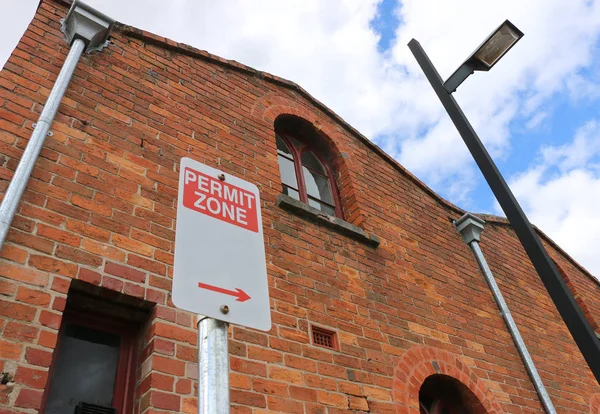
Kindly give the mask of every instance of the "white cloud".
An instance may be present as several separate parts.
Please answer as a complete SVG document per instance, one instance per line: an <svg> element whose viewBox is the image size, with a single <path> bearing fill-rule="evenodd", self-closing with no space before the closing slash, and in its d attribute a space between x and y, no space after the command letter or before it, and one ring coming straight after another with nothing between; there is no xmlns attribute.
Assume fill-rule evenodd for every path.
<svg viewBox="0 0 600 414"><path fill-rule="evenodd" d="M26 29L33 17L38 4L40 0L21 0L17 2L13 0L0 0L0 10L3 10L0 14L0 69L4 66Z"/></svg>
<svg viewBox="0 0 600 414"><path fill-rule="evenodd" d="M529 219L539 227L578 261L583 264L595 275L600 275L600 257L597 252L600 241L600 178L600 121L590 121L579 129L570 143L563 145L543 148L540 152L540 160L527 171L514 178L510 185L515 195L528 215Z"/></svg>
<svg viewBox="0 0 600 414"><path fill-rule="evenodd" d="M542 123L544 121L550 116L549 112L545 111L542 111L538 112L525 123L525 126L528 130L532 130L538 128Z"/></svg>
<svg viewBox="0 0 600 414"><path fill-rule="evenodd" d="M600 153L600 125L595 121L590 121L578 130L572 142L561 146L551 146L542 148L542 153L544 161L547 166L556 166L563 172L592 165L592 160L596 159Z"/></svg>

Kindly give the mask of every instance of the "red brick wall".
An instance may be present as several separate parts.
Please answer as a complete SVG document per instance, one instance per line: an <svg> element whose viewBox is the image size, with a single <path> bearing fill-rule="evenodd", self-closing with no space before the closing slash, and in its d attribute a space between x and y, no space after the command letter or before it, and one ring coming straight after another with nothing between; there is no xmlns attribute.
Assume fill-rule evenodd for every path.
<svg viewBox="0 0 600 414"><path fill-rule="evenodd" d="M33 174L0 259L0 368L14 376L14 382L0 386L0 413L36 412L40 405L70 283L76 278L156 304L141 340L136 392L136 412L195 412L196 334L193 315L174 309L169 299L172 271L178 160L185 155L258 184L261 191L273 324L269 333L231 327L231 398L235 413L260 413L415 412L419 384L429 373L442 372L457 378L474 393L489 412L543 412L541 404L472 254L450 223L463 213L441 200L303 92L274 77L258 73L139 31L121 27L112 35L112 44L105 51L82 57ZM559 412L589 412L592 395L600 390L516 238L501 221L487 223L481 245ZM313 123L327 137L334 154L346 220L382 238L376 249L276 207L280 184L272 122L281 114L297 115ZM4 192L68 50L58 29L66 6L46 0L0 76L0 192ZM550 244L551 252L593 314L600 313L600 287ZM341 351L330 351L310 345L309 330L311 324L336 330Z"/></svg>

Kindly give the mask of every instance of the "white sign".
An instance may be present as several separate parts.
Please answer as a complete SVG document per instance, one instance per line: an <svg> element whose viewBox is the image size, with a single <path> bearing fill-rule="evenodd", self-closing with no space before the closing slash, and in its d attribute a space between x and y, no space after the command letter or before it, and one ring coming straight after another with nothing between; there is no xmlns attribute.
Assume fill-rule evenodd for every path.
<svg viewBox="0 0 600 414"><path fill-rule="evenodd" d="M173 284L173 303L179 308L234 324L266 331L271 330L271 319L259 192L258 188L253 184L232 176L188 158L182 158L180 168Z"/></svg>

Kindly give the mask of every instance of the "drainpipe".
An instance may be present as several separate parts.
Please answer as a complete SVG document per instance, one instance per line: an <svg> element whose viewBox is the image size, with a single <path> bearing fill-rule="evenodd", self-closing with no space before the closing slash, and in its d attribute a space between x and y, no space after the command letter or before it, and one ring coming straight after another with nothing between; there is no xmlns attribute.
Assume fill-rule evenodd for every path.
<svg viewBox="0 0 600 414"><path fill-rule="evenodd" d="M479 245L480 235L483 230L485 221L469 213L467 213L454 223L456 228L463 238L473 251L480 268L483 273L502 315L531 379L534 384L546 413L551 414L556 414L556 411L525 344L514 320L492 273L483 254Z"/></svg>
<svg viewBox="0 0 600 414"><path fill-rule="evenodd" d="M85 4L74 1L66 17L61 22L66 41L70 44L71 48L38 120L34 125L34 129L7 190L0 206L0 250L4 243L12 221L47 135L51 135L50 128L73 73L81 56L84 51L88 53L101 49L108 44L108 36L115 21Z"/></svg>

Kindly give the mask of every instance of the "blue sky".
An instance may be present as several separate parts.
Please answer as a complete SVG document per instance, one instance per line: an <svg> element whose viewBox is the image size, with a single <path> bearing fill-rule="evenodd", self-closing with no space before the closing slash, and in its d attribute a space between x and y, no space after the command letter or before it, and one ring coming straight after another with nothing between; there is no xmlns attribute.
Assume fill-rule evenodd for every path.
<svg viewBox="0 0 600 414"><path fill-rule="evenodd" d="M599 70L600 0L506 0L494 2L475 0L269 0L216 2L208 0L87 0L89 4L117 20L295 81L367 136L445 198L473 212L502 213L455 130L406 46L411 37L419 40L443 77L447 78L493 29L508 17L526 36L488 73L475 73L454 94L532 221L595 274L600 274L600 256L596 251L600 243L600 79ZM0 64L16 43L39 0L0 0L0 8L11 11L0 16Z"/></svg>
<svg viewBox="0 0 600 414"><path fill-rule="evenodd" d="M371 21L371 26L375 32L379 34L380 38L378 42L378 50L383 53L391 47L395 38L396 29L401 23L396 12L399 4L396 0L382 0L377 7L377 14Z"/></svg>

